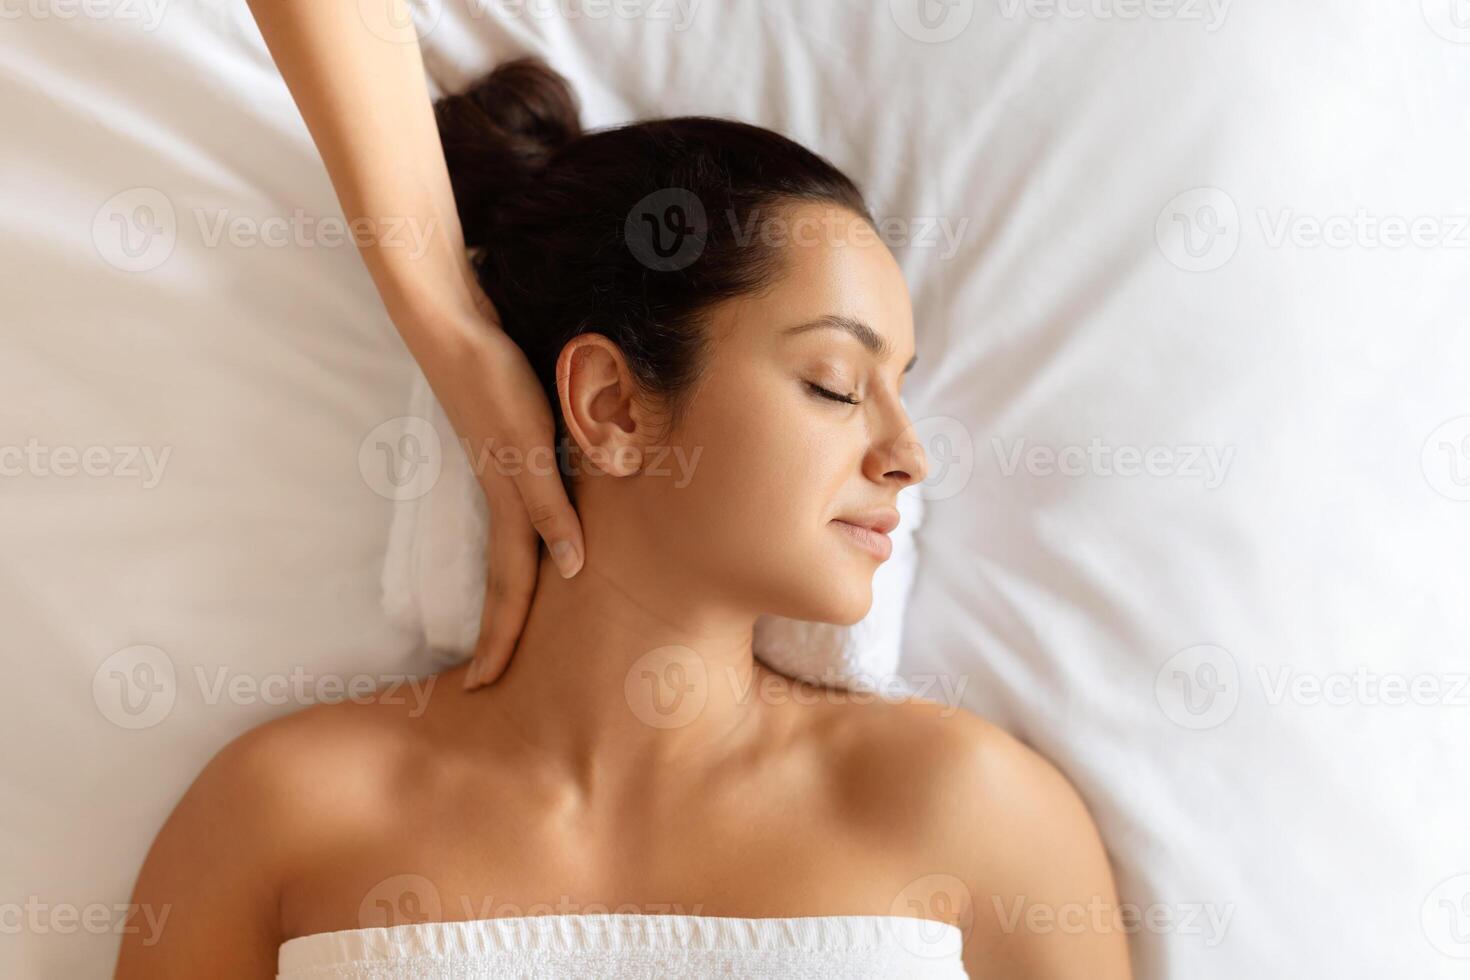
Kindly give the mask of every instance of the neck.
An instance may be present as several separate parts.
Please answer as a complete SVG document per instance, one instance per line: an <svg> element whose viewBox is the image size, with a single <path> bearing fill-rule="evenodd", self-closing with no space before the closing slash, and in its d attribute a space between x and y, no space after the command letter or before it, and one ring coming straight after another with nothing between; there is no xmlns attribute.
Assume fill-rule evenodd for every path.
<svg viewBox="0 0 1470 980"><path fill-rule="evenodd" d="M585 522L586 560L578 575L564 580L546 555L539 563L535 595L524 627L506 671L484 691L493 691L493 709L550 765L562 764L589 781L593 772L612 774L681 768L733 750L758 729L762 687L777 677L754 660L752 644L753 612L727 605L683 569L671 567L629 541L599 540L593 522Z"/></svg>

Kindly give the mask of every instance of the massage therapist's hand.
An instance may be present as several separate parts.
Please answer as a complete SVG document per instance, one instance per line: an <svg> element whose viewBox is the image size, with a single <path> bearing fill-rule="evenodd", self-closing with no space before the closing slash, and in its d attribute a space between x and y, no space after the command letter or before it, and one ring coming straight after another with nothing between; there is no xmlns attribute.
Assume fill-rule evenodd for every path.
<svg viewBox="0 0 1470 980"><path fill-rule="evenodd" d="M480 632L466 680L467 689L495 680L508 663L528 613L537 578L540 544L544 540L562 577L572 577L581 567L584 553L580 523L561 482L554 452L554 426L550 403L522 349L488 317L478 330L464 333L462 356L449 378L430 379L456 431L465 442L471 465L487 498L489 514L489 564ZM482 299L482 310L490 310L489 299Z"/></svg>
<svg viewBox="0 0 1470 980"><path fill-rule="evenodd" d="M391 319L467 447L489 505L490 547L486 602L467 687L494 680L503 671L523 627L537 579L539 539L545 540L563 575L575 574L584 553L580 523L563 489L555 462L551 407L523 352L502 330L495 310L472 273L429 93L423 59L407 0L390 0L373 8L348 0L248 0L258 27L316 145L348 222L386 231L410 217L424 235L421 251L392 246L387 236L366 235L357 244ZM510 450L515 466L495 466L496 455Z"/></svg>

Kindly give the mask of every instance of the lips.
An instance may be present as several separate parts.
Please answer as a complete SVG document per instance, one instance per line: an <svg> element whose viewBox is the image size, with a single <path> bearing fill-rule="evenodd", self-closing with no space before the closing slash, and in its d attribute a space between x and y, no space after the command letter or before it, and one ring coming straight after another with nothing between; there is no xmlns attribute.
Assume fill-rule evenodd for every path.
<svg viewBox="0 0 1470 980"><path fill-rule="evenodd" d="M860 527L866 528L881 534L886 534L896 528L900 522L900 514L894 507L875 509L858 514L839 516L837 520Z"/></svg>
<svg viewBox="0 0 1470 980"><path fill-rule="evenodd" d="M892 554L892 542L887 533L899 524L899 514L895 509L885 508L833 519L830 523L850 541L881 561L887 560Z"/></svg>

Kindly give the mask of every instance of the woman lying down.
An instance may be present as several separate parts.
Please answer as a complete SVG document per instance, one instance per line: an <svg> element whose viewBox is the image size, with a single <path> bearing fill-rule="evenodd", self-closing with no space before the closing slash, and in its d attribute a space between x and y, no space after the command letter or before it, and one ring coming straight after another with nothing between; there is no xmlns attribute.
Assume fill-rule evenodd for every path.
<svg viewBox="0 0 1470 980"><path fill-rule="evenodd" d="M116 972L120 980L282 976L288 980L507 977L1127 978L1124 934L1100 921L1033 914L1117 903L1100 836L1077 794L1048 762L979 717L926 700L826 697L764 667L752 654L752 626L761 614L850 625L868 613L874 572L887 557L899 490L925 478L926 461L899 398L915 345L907 286L856 186L822 158L768 129L707 117L670 118L584 133L567 83L543 64L522 58L435 107L475 275L552 401L564 482L585 530L585 566L568 580L544 557L515 653L495 682L466 688L467 664L437 675L429 696L311 706L244 733L209 762L158 835L139 877L134 903L172 908L166 930L151 946L129 935Z"/></svg>

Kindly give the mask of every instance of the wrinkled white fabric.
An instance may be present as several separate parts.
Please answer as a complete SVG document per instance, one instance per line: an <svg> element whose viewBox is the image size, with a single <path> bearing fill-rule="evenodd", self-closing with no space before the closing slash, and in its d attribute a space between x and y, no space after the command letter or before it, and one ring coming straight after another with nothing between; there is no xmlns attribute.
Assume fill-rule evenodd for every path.
<svg viewBox="0 0 1470 980"><path fill-rule="evenodd" d="M931 461L918 575L905 618L901 672L933 696L987 716L1055 761L1086 798L1113 860L1121 897L1144 915L1130 938L1137 980L1291 978L1465 980L1470 944L1466 662L1470 610L1470 450L1457 427L1470 413L1470 281L1464 216L1470 215L1470 33L1455 26L1457 0L1115 3L1104 0L929 4L953 36L917 22L916 2L521 4L426 0L425 57L435 91L458 90L499 59L539 51L575 83L589 127L696 111L770 125L829 157L868 191L911 288L918 365L904 388ZM0 978L109 976L120 931L18 924L3 908L91 911L120 906L179 792L221 746L251 727L318 699L420 668L420 642L382 614L380 576L394 502L380 425L403 414L414 367L354 246L319 156L244 2L87 4L10 1L0 8L0 392L0 604L9 698L0 719ZM99 836L95 812L119 814Z"/></svg>
<svg viewBox="0 0 1470 980"><path fill-rule="evenodd" d="M624 980L664 980L668 978L764 978L840 980L959 980L967 977L961 961L962 935L958 927L937 921L903 916L866 915L753 918L615 913L528 916L357 929L294 938L280 945L277 980L476 980L480 978Z"/></svg>

